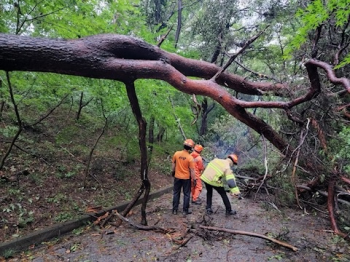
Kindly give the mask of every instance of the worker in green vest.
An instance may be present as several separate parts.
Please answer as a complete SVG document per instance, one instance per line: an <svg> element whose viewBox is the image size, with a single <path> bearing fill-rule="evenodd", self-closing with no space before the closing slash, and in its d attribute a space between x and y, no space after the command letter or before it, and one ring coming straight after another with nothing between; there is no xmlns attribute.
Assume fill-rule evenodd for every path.
<svg viewBox="0 0 350 262"><path fill-rule="evenodd" d="M231 196L240 197L240 191L236 183L235 177L231 168L233 165L237 165L238 161L238 156L235 154L231 154L225 159L220 159L216 158L209 162L203 173L200 178L204 182L207 192L207 197L206 210L207 214L213 214L212 205L213 188L218 192L222 199L226 209L226 215L235 215L236 211L232 209L230 201L225 190L223 180L226 180L227 184L230 189Z"/></svg>

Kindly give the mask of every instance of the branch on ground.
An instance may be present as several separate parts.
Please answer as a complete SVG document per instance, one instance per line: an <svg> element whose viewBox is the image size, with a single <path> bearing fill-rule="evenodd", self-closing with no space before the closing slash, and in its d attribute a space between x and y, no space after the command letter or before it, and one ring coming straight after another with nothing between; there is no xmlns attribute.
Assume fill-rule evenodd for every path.
<svg viewBox="0 0 350 262"><path fill-rule="evenodd" d="M290 249L294 251L298 251L298 248L295 247L289 244L282 241L277 240L273 238L263 235L255 233L243 231L234 230L230 229L216 227L212 227L204 226L201 225L200 227L204 229L212 230L213 231L226 232L234 234L244 235L256 237L264 239L272 242Z"/></svg>
<svg viewBox="0 0 350 262"><path fill-rule="evenodd" d="M132 226L137 229L141 230L150 231L154 231L164 233L166 234L172 232L174 231L171 229L166 229L161 227L155 226L146 226L137 224L133 222L127 218L123 216L116 210L113 211L113 212L118 218Z"/></svg>

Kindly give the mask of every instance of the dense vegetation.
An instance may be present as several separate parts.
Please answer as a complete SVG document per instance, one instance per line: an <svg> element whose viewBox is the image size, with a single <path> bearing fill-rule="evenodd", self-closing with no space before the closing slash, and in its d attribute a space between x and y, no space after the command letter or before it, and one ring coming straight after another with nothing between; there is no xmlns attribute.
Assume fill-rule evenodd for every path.
<svg viewBox="0 0 350 262"><path fill-rule="evenodd" d="M18 219L1 218L2 228L18 228L32 222L31 210L23 210L19 196L28 195L33 189L30 184L23 186L22 177L26 175L38 185L44 177L60 184L71 178L80 183L82 191L92 187L103 192L104 184L100 177L111 177L117 180L129 174L134 181L145 172L167 173L170 167L168 158L181 144L185 136L205 145L205 158L222 157L233 151L240 155L239 169L250 170L249 177L240 184L246 194L263 189L278 196L282 204L310 208L328 202L328 210L334 231L343 237L349 233L350 136L348 111L350 86L349 80L345 77L349 75L349 1L263 1L257 0L246 5L234 0L170 1L149 0L141 1L11 1L3 0L0 6L0 30L1 34L0 89L0 154L1 190L4 196L18 195L0 199L2 211ZM189 88L183 92L175 82L167 81L166 71L149 69L153 76L137 77L137 71L146 74L136 64L130 79L121 78L119 70L113 77L98 77L92 74L99 68L81 62L88 57L100 62L110 50L97 38L99 45L85 37L103 33L136 36L147 43L160 46L152 55L160 55L155 59L150 59L149 53L136 52L141 45L147 51L153 48L131 37L130 47L136 51L123 54L125 60L158 60L163 59L186 76ZM81 52L72 69L61 68L53 63L63 63L65 56L50 42L42 47L59 57L45 64L45 59L38 65L25 55L31 44L39 46L39 40L29 39L19 36L77 39L77 46L89 47ZM13 40L23 51L17 53L16 60L5 56L6 50L14 47ZM136 189L134 183L125 193L121 187L111 192L130 197ZM230 97L232 104L220 103L215 89ZM185 64L194 63L187 68L172 61L174 53L183 57ZM74 45L62 40L61 45L70 48ZM217 76L209 73L224 67ZM72 217L67 215L58 220L63 221ZM200 86L193 92L195 83ZM54 197L51 201L62 202ZM74 57L78 54L66 52ZM41 62L39 54L35 59Z"/></svg>

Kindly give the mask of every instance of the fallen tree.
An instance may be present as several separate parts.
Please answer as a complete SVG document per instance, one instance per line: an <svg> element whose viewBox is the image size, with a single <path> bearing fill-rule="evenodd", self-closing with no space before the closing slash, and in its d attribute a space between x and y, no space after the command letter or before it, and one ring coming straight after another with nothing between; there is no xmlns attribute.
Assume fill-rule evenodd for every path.
<svg viewBox="0 0 350 262"><path fill-rule="evenodd" d="M137 79L157 79L165 81L181 92L193 95L200 95L212 98L234 117L263 136L296 166L296 150L270 125L263 120L247 110L251 108L274 108L283 110L290 120L304 127L310 120L298 117L292 113L292 108L314 99L321 93L321 83L318 69L322 69L330 83L341 85L346 93L350 93L350 80L343 77L337 77L332 67L327 63L313 59L306 60L303 64L305 67L310 86L297 97L289 97L289 87L287 83L267 82L251 82L240 76L228 72L212 63L186 58L163 50L157 46L151 45L137 38L121 35L99 35L70 40L39 38L6 34L0 34L0 69L7 72L18 71L48 72L94 78L117 80L124 83L128 91L130 103L133 107L133 112L139 124L140 146L141 151L146 150L144 137L145 127L140 110L136 104L137 100L133 85ZM284 97L279 101L246 101L238 99L230 90L249 95L260 96L271 94L276 97ZM141 195L145 188L148 195L150 187L147 175L147 157L142 161L141 176L143 183L140 189ZM328 204L330 213L333 213L332 199ZM143 216L143 224L147 224L146 218ZM146 202L143 206L143 211L145 210ZM330 187L328 193L332 193Z"/></svg>
<svg viewBox="0 0 350 262"><path fill-rule="evenodd" d="M266 122L247 111L248 108L278 108L284 110L289 116L291 108L312 99L320 93L321 86L317 68L321 68L325 70L330 81L335 84L341 84L350 93L350 81L345 78L337 78L329 65L320 61L310 59L304 63L309 77L310 87L307 93L289 101L275 101L271 102L257 101L249 102L237 99L226 88L245 94L261 96L269 92L281 96L287 96L288 85L279 83L259 82L246 81L243 77L225 72L221 73L214 81L212 79L222 68L208 62L185 58L162 50L139 39L122 35L99 35L73 40L65 40L29 37L4 34L0 34L0 70L11 71L24 71L47 72L96 78L117 80L127 84L130 80L145 79L159 79L167 82L180 91L186 93L210 97L220 104L233 116L262 135L284 154L290 156L293 150L287 142ZM202 79L196 80L189 77L196 77ZM300 119L292 118L298 121L304 122Z"/></svg>

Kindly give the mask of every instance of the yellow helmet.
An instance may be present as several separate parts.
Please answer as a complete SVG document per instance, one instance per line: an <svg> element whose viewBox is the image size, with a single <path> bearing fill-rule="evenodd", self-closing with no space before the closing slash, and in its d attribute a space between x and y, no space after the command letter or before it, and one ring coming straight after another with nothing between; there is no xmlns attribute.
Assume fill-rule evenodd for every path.
<svg viewBox="0 0 350 262"><path fill-rule="evenodd" d="M196 146L195 144L194 151L196 151L197 153L201 153L202 149L203 151L203 146L199 144L197 144Z"/></svg>
<svg viewBox="0 0 350 262"><path fill-rule="evenodd" d="M231 154L226 157L229 158L233 161L233 163L237 165L238 161L238 156L235 154Z"/></svg>
<svg viewBox="0 0 350 262"><path fill-rule="evenodd" d="M187 139L184 141L184 145L188 146L189 147L193 148L195 144L193 140L191 139Z"/></svg>

